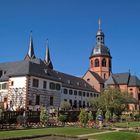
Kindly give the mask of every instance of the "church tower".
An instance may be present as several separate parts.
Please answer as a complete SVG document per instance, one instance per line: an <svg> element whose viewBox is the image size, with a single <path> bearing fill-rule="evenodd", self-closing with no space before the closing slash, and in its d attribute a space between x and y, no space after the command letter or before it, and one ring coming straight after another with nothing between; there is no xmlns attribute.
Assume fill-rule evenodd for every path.
<svg viewBox="0 0 140 140"><path fill-rule="evenodd" d="M28 51L24 59L25 60L31 60L37 58L35 56L33 43L32 32L31 30L30 35L29 46Z"/></svg>
<svg viewBox="0 0 140 140"><path fill-rule="evenodd" d="M109 78L111 71L112 67L111 69L111 62L112 56L111 58L110 50L105 46L105 42L104 40L105 36L103 32L102 31L101 26L101 22L100 18L98 22L99 26L98 31L97 30L96 37L96 44L95 48L92 49L91 55L89 59L90 59L90 71L97 73L101 78L105 80Z"/></svg>
<svg viewBox="0 0 140 140"><path fill-rule="evenodd" d="M45 55L44 62L48 67L48 68L53 69L53 65L51 60L50 55L48 44L48 40L47 38L46 47L46 51Z"/></svg>

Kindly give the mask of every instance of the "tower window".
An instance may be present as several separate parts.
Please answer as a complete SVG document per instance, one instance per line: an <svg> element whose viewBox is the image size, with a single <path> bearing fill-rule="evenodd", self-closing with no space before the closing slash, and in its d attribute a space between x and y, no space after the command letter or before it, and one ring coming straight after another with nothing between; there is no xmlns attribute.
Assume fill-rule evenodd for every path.
<svg viewBox="0 0 140 140"><path fill-rule="evenodd" d="M104 72L104 79L106 79L106 74Z"/></svg>
<svg viewBox="0 0 140 140"><path fill-rule="evenodd" d="M91 68L93 68L93 60L91 60Z"/></svg>
<svg viewBox="0 0 140 140"><path fill-rule="evenodd" d="M102 61L102 66L105 67L106 67L106 61L105 57Z"/></svg>
<svg viewBox="0 0 140 140"><path fill-rule="evenodd" d="M111 60L109 60L109 67L111 71L111 66L112 68L111 64Z"/></svg>
<svg viewBox="0 0 140 140"><path fill-rule="evenodd" d="M97 59L95 59L95 67L99 67L99 60Z"/></svg>

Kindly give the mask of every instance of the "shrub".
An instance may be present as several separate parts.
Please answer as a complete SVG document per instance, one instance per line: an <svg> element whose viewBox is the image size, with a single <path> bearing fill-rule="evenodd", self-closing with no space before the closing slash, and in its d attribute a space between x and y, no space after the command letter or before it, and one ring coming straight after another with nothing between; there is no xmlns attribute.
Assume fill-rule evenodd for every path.
<svg viewBox="0 0 140 140"><path fill-rule="evenodd" d="M49 116L45 108L46 107L41 107L40 117L40 121L44 124L46 124L47 120L48 122Z"/></svg>
<svg viewBox="0 0 140 140"><path fill-rule="evenodd" d="M66 120L67 122L67 115L66 114L62 114L58 117L59 121L63 122L62 123L64 127L65 125Z"/></svg>
<svg viewBox="0 0 140 140"><path fill-rule="evenodd" d="M82 124L82 126L83 124L85 128L88 121L88 115L87 111L86 111L83 109L81 109L81 111L79 115L79 119Z"/></svg>

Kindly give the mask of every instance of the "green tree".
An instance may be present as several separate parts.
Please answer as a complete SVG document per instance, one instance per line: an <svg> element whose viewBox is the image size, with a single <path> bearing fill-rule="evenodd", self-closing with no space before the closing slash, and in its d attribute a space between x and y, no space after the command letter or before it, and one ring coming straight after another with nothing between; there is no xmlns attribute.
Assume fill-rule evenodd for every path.
<svg viewBox="0 0 140 140"><path fill-rule="evenodd" d="M79 120L81 124L82 124L85 128L88 121L88 112L83 109L81 109L79 116Z"/></svg>
<svg viewBox="0 0 140 140"><path fill-rule="evenodd" d="M48 122L49 116L47 112L45 107L41 107L40 117L40 121L44 124L46 124L47 120Z"/></svg>
<svg viewBox="0 0 140 140"><path fill-rule="evenodd" d="M63 110L69 110L71 107L70 103L66 101L62 101L60 105L60 108Z"/></svg>
<svg viewBox="0 0 140 140"><path fill-rule="evenodd" d="M91 111L88 113L88 120L91 121L93 120L93 115Z"/></svg>
<svg viewBox="0 0 140 140"><path fill-rule="evenodd" d="M127 109L128 104L132 103L136 103L137 101L133 98L132 97L129 93L125 92L121 92L118 88L108 87L106 88L102 91L101 90L101 95L100 95L97 100L97 98L93 99L95 98L90 99L89 101L94 110L100 109L104 112L110 111L112 117L113 113L114 113L118 116L122 114L121 113Z"/></svg>
<svg viewBox="0 0 140 140"><path fill-rule="evenodd" d="M105 114L105 120L108 121L111 119L111 113L108 109Z"/></svg>

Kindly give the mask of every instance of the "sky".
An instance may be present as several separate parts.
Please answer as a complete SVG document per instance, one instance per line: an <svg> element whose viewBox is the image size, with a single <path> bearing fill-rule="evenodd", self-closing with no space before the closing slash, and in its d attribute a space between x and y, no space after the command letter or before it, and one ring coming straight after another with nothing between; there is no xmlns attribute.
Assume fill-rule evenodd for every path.
<svg viewBox="0 0 140 140"><path fill-rule="evenodd" d="M101 28L105 35L105 45L110 49L112 57L112 72L115 73L127 72L131 71L132 75L135 74L140 78L140 9L140 0L0 0L0 62L11 62L16 61L23 60L28 50L29 38L30 31L32 30L34 46L35 53L36 57L44 59L45 53L45 44L48 37L50 53L53 65L56 70L66 73L78 76L82 76L88 70L89 66L89 57L92 49L96 44L95 38L98 27L98 19L101 18Z"/></svg>

